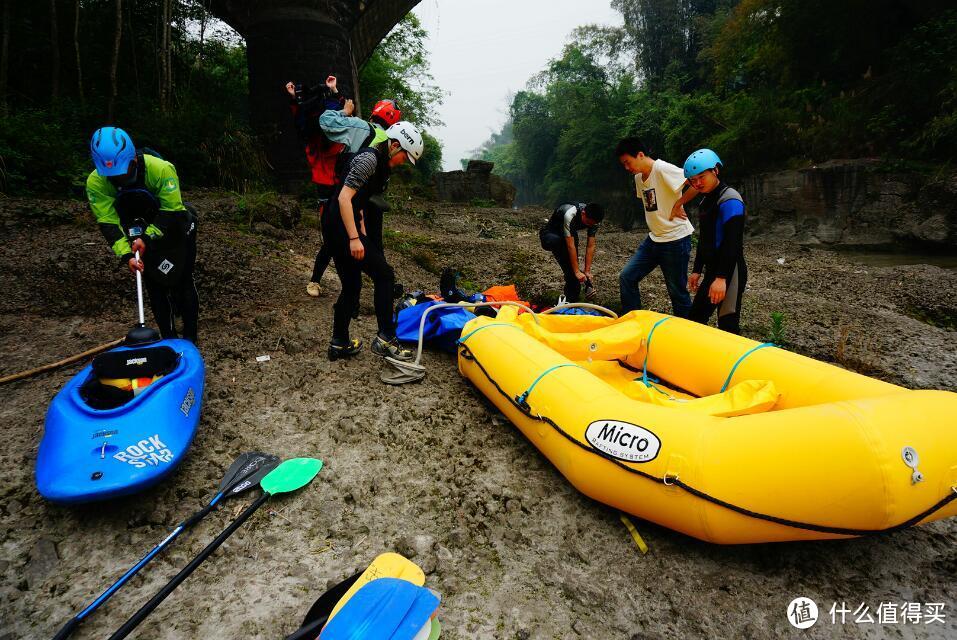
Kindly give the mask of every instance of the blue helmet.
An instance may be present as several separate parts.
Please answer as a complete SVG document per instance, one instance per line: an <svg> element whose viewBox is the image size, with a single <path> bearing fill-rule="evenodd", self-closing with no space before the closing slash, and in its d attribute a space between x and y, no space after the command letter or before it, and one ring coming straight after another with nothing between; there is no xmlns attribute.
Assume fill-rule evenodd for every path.
<svg viewBox="0 0 957 640"><path fill-rule="evenodd" d="M722 162L718 156L713 150L706 149L700 149L692 153L686 160L683 167L685 179L688 179L707 170L722 166Z"/></svg>
<svg viewBox="0 0 957 640"><path fill-rule="evenodd" d="M108 177L126 174L130 164L136 156L136 151L132 141L128 134L121 129L114 127L103 127L94 132L90 144L91 155L97 172L100 176Z"/></svg>

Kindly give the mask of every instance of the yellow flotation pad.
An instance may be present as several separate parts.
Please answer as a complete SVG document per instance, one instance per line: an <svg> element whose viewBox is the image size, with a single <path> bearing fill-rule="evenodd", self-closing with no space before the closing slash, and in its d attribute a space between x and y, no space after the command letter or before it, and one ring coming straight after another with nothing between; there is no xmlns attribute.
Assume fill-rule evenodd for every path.
<svg viewBox="0 0 957 640"><path fill-rule="evenodd" d="M132 391L136 396L151 384L162 377L162 375L156 375L151 377L131 378L100 378L99 382L105 385L112 386L125 391Z"/></svg>
<svg viewBox="0 0 957 640"><path fill-rule="evenodd" d="M957 394L945 391L913 391L693 322L648 311L636 311L619 318L520 314L508 307L493 318L479 317L467 324L460 339L458 367L581 492L615 508L706 541L736 543L843 538L872 534L957 515Z"/></svg>
<svg viewBox="0 0 957 640"><path fill-rule="evenodd" d="M773 382L766 380L748 380L735 384L724 392L700 398L654 381L643 381L641 375L635 376L635 371L617 362L596 361L575 363L613 386L626 396L635 400L665 406L679 406L684 409L708 415L728 417L762 412L771 409L776 403L780 396Z"/></svg>

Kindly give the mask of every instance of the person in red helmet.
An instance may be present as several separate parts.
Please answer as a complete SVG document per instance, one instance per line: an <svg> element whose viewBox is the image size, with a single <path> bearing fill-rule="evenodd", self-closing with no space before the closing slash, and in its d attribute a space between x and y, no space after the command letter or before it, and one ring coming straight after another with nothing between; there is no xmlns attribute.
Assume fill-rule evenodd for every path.
<svg viewBox="0 0 957 640"><path fill-rule="evenodd" d="M376 103L371 112L369 122L353 116L355 105L352 99L339 99L336 76L328 76L325 83L325 100L311 100L311 104L327 108L316 118L317 109L313 106L311 115L301 105L310 103L310 97L303 99L302 85L287 82L286 89L293 100L293 113L301 135L306 141L306 153L312 172L312 181L318 185L320 193L320 218L324 210L329 196L342 179L342 172L352 155L362 148L375 146L386 140L385 130L400 120L402 113L395 100L383 99ZM384 198L376 197L369 204L365 219L369 239L382 247L382 214L389 209ZM320 281L331 259L324 244L317 254L307 292L311 296L316 297L321 294Z"/></svg>

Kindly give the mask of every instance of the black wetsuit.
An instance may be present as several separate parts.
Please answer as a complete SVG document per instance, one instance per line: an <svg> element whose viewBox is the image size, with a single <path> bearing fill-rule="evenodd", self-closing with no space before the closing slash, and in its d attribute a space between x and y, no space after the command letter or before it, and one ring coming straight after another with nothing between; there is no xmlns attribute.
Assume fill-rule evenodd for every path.
<svg viewBox="0 0 957 640"><path fill-rule="evenodd" d="M143 152L138 154L138 173L133 184L118 189L114 203L123 231L132 238L141 236L147 247L143 260L144 266L143 281L160 334L165 339L178 337L175 325L175 315L181 316L183 325L183 337L196 344L198 340L199 299L193 277L197 248L197 235L198 215L192 205L184 203L185 211L167 211L159 209L159 200L146 188ZM159 229L161 236L153 237L140 227L141 222Z"/></svg>
<svg viewBox="0 0 957 640"><path fill-rule="evenodd" d="M585 229L587 238L595 237L598 230L598 225L588 226L583 223L581 213L585 208L585 203L566 203L557 207L546 224L539 231L541 246L552 253L564 274L564 294L567 302L578 302L581 292L581 284L575 274L578 264L573 264L571 258L565 238L573 237L577 255L579 251L578 232Z"/></svg>
<svg viewBox="0 0 957 640"><path fill-rule="evenodd" d="M716 308L718 309L718 328L739 335L741 300L747 281L747 266L744 258L743 245L745 218L745 206L743 200L738 192L721 182L715 190L703 197L699 207L699 239L692 272L704 274L693 301L689 319L706 325ZM716 305L710 301L709 289L718 276L726 280L726 294L724 300Z"/></svg>
<svg viewBox="0 0 957 640"><path fill-rule="evenodd" d="M387 340L395 336L395 324L392 305L395 276L383 253L381 233L382 226L381 211L370 214L369 198L385 190L390 174L387 156L376 149L366 147L357 152L350 162L342 186L338 186L322 218L323 237L335 264L342 288L334 307L333 343L341 345L349 344L349 323L358 307L362 284L362 273L369 275L374 285L374 303L380 336ZM351 255L348 235L342 219L338 198L343 185L356 190L352 203L356 230L365 249L364 260L356 261ZM359 215L361 211L366 211L366 235L362 234Z"/></svg>

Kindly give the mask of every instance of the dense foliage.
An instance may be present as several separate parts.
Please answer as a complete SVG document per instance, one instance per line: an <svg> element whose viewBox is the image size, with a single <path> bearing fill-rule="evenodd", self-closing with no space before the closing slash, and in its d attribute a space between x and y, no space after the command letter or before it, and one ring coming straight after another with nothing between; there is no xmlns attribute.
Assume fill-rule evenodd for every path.
<svg viewBox="0 0 957 640"><path fill-rule="evenodd" d="M657 155L679 164L693 150L706 145L718 151L732 175L841 157L882 156L937 163L952 161L957 143L957 11L943 1L854 0L612 0L612 5L625 17L623 28L588 26L578 28L563 53L511 100L509 122L477 151L476 155L496 162L496 171L515 182L521 200L551 203L568 198L623 200L628 183L611 154L616 141L628 133L641 136Z"/></svg>
<svg viewBox="0 0 957 640"><path fill-rule="evenodd" d="M0 0L3 10L0 64L0 193L75 193L91 169L87 145L91 131L110 122L128 129L139 146L149 146L175 162L186 184L241 190L270 180L260 143L249 127L246 51L242 40L207 12L203 0L52 0L36 3ZM432 84L423 43L426 34L414 16L407 16L378 48L360 74L363 108L371 107L371 96L396 96L409 119L426 126L437 124L433 111L442 94ZM410 176L424 182L441 166L441 147L436 139L426 135L427 157ZM112 96L115 75L116 96Z"/></svg>
<svg viewBox="0 0 957 640"><path fill-rule="evenodd" d="M442 103L443 92L433 84L425 43L428 34L416 16L410 13L406 15L380 44L360 71L360 99L364 109L369 109L380 98L388 97L396 100L403 112L403 117L422 127L425 149L423 157L413 170L407 169L401 173L422 185L430 184L432 177L442 166L442 144L423 128L442 124L437 116L436 109Z"/></svg>

